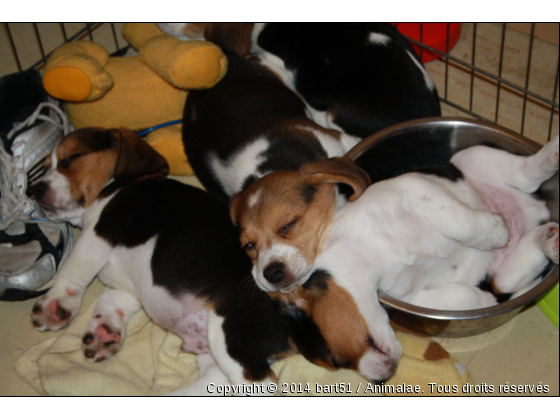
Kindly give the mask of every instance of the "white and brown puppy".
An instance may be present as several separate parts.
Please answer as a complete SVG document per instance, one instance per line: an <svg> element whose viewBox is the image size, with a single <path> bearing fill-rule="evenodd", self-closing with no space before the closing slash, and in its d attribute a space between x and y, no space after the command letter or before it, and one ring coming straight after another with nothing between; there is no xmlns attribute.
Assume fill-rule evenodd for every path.
<svg viewBox="0 0 560 420"><path fill-rule="evenodd" d="M128 130L91 129L76 130L60 142L46 162L48 172L34 188L35 197L52 219L70 220L84 229L72 252L59 271L52 288L33 308L32 323L39 331L56 330L67 326L80 310L82 296L95 275L110 288L100 296L92 318L83 336L84 357L93 362L99 362L112 356L122 347L129 318L142 307L155 322L182 338L184 350L197 354L201 373L198 381L182 393L198 395L208 392L207 384L233 384L273 382L277 379L268 365L293 351L292 340L311 361L333 368L344 366L355 369L371 380L385 378L394 372L394 365L388 362L382 370L360 369L360 359L376 348L368 346L360 314L348 294L325 282L311 281L298 301L304 308L329 306L330 310L312 318L300 309L282 303L282 309L258 288L251 275L251 264L238 242L239 232L231 223L228 205L204 191L164 178L168 168L165 160L134 133ZM330 347L339 349L336 353L345 354L342 364ZM355 349L357 336L367 345ZM349 336L355 337L352 345Z"/></svg>
<svg viewBox="0 0 560 420"><path fill-rule="evenodd" d="M256 181L245 193L234 195L230 203L231 216L234 223L239 226L241 232L240 239L241 245L253 262L253 276L260 287L265 291L274 292L280 288L285 291L299 284L313 272L314 262L321 249L337 208L337 198L336 185L346 185L352 188L353 192L349 198L350 202L355 201L366 189L370 183L368 175L348 158L333 158L303 164L298 171L276 171Z"/></svg>
<svg viewBox="0 0 560 420"><path fill-rule="evenodd" d="M541 184L557 174L559 166L559 141L558 136L535 154L527 157L513 155L503 151L483 146L472 147L455 154L451 160L455 175L452 180L440 176L412 173L372 184L356 202L346 204L336 214L314 267L350 295L366 323L369 336L381 353L371 353L361 360L362 368L380 366L380 355L390 355L394 361L400 353L400 346L388 321L387 314L378 301L377 294L379 290L389 295L418 306L446 310L472 310L497 304L496 295L518 296L538 284L547 265L559 263L559 225L551 220L551 214L544 202L533 196ZM297 303L298 287L291 298L297 306L305 306L306 302ZM246 229L261 229L247 220ZM344 360L344 356L331 349L337 360ZM486 282L490 283L494 293L485 290ZM296 284L305 284L305 278Z"/></svg>

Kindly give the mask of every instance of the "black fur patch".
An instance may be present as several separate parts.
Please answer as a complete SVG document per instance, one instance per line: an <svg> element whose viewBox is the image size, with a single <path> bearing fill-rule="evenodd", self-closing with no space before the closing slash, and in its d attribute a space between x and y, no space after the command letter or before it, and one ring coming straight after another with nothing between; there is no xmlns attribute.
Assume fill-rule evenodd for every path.
<svg viewBox="0 0 560 420"><path fill-rule="evenodd" d="M441 115L437 92L428 90L422 73L408 55L417 56L408 41L391 25L382 23L273 23L266 25L256 41L262 49L280 57L288 69L294 72L296 90L316 110L329 112L334 118L334 122L348 133L364 138L388 126L411 119ZM392 40L386 45L374 44L368 41L371 33L384 35Z"/></svg>
<svg viewBox="0 0 560 420"><path fill-rule="evenodd" d="M491 293L496 299L498 303L499 304L507 301L511 298L512 294L513 293L499 293L499 294L494 292L491 283L492 278L488 276L483 280L481 280L477 286L480 290Z"/></svg>
<svg viewBox="0 0 560 420"><path fill-rule="evenodd" d="M369 174L373 183L396 177L403 174L413 172L421 172L442 175L449 179L458 179L462 175L450 162L454 152L446 141L436 138L429 132L415 132L413 136L405 132L397 138L390 138L380 142L357 158L355 162Z"/></svg>
<svg viewBox="0 0 560 420"><path fill-rule="evenodd" d="M317 289L323 291L327 291L329 282L332 280L332 276L327 270L319 269L312 273L312 274L306 283L304 283L302 287L307 290Z"/></svg>
<svg viewBox="0 0 560 420"><path fill-rule="evenodd" d="M316 359L327 360L329 353L327 345L319 329L311 317L308 317L305 312L297 308L293 308L289 315L286 315L286 322L292 338L301 354L307 359L312 361Z"/></svg>
<svg viewBox="0 0 560 420"><path fill-rule="evenodd" d="M295 170L308 161L326 158L326 154L313 134L306 130L293 129L300 122L308 123L305 105L297 95L288 89L276 75L261 65L254 59L247 59L228 54L228 71L223 80L211 89L190 92L184 111L183 126L183 140L186 152L197 176L208 191L226 198L227 194L209 166L209 158L214 155L225 161L260 138L266 138L269 142L269 147L262 155L263 160L258 168L259 174L280 170ZM251 174L243 183L243 190L257 179L257 174Z"/></svg>
<svg viewBox="0 0 560 420"><path fill-rule="evenodd" d="M464 179L463 173L455 166L450 163L449 164L435 168L430 168L420 169L416 172L422 173L428 175L433 175L455 182Z"/></svg>

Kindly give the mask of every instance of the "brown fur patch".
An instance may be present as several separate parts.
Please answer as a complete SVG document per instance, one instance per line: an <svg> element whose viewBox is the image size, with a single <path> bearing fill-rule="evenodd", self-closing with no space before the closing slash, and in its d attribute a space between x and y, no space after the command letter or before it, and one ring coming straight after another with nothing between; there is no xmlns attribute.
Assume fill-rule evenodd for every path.
<svg viewBox="0 0 560 420"><path fill-rule="evenodd" d="M259 251L271 247L273 243L284 243L297 248L310 265L320 250L336 209L336 197L333 185L324 185L318 186L311 202L307 202L299 192L307 184L297 171L277 171L260 179L242 194L233 198L230 206L233 220L236 220L241 229L240 239L242 244L255 243L255 249L247 253L254 263L258 257ZM249 200L258 190L259 194L258 204L250 205ZM282 233L283 226L296 220L298 220L288 232Z"/></svg>
<svg viewBox="0 0 560 420"><path fill-rule="evenodd" d="M325 340L331 359L327 360L314 359L312 363L331 369L337 368L341 365L351 369L358 369L359 362L367 351L371 348L367 340L369 334L367 324L352 297L346 290L332 281L328 281L328 288L309 288L299 287L290 294L277 293L269 294L273 299L279 299L302 310L313 319ZM333 359L338 364L334 366Z"/></svg>
<svg viewBox="0 0 560 420"><path fill-rule="evenodd" d="M209 23L205 30L205 39L216 44L224 50L235 54L242 57L247 56L251 50L251 39L254 23Z"/></svg>

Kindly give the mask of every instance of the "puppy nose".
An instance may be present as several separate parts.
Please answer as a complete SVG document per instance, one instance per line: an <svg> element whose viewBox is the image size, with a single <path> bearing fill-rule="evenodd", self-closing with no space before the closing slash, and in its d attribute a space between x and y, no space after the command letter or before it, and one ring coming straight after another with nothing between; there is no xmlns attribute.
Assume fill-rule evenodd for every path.
<svg viewBox="0 0 560 420"><path fill-rule="evenodd" d="M271 283L278 283L282 281L284 277L285 271L285 267L283 263L276 262L271 264L264 270L263 274L266 279Z"/></svg>
<svg viewBox="0 0 560 420"><path fill-rule="evenodd" d="M44 182L40 182L30 187L31 193L34 198L38 201L39 201L43 198L44 194L48 187L46 183Z"/></svg>

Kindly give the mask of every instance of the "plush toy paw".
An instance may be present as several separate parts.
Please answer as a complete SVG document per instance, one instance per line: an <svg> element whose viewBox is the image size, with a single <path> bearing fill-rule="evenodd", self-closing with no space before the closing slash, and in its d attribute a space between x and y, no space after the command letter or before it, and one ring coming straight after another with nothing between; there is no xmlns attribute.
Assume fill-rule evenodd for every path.
<svg viewBox="0 0 560 420"><path fill-rule="evenodd" d="M220 48L211 43L203 41L188 41L182 42L172 36L165 35L154 37L139 49L139 56L140 60L173 86L183 89L201 89L213 87L225 75L227 68L227 60Z"/></svg>
<svg viewBox="0 0 560 420"><path fill-rule="evenodd" d="M226 70L227 62L223 53L218 47L208 43L203 43L206 44L197 47L189 48L179 56L171 70L171 74L177 85L189 89L196 89L209 88L215 85L224 75Z"/></svg>
<svg viewBox="0 0 560 420"><path fill-rule="evenodd" d="M108 53L103 47L92 42L82 41L76 41L62 46L55 50L45 69L43 84L46 91L52 96L56 98L75 102L80 101L92 101L100 98L115 84L109 73L105 71L104 67L108 60Z"/></svg>

